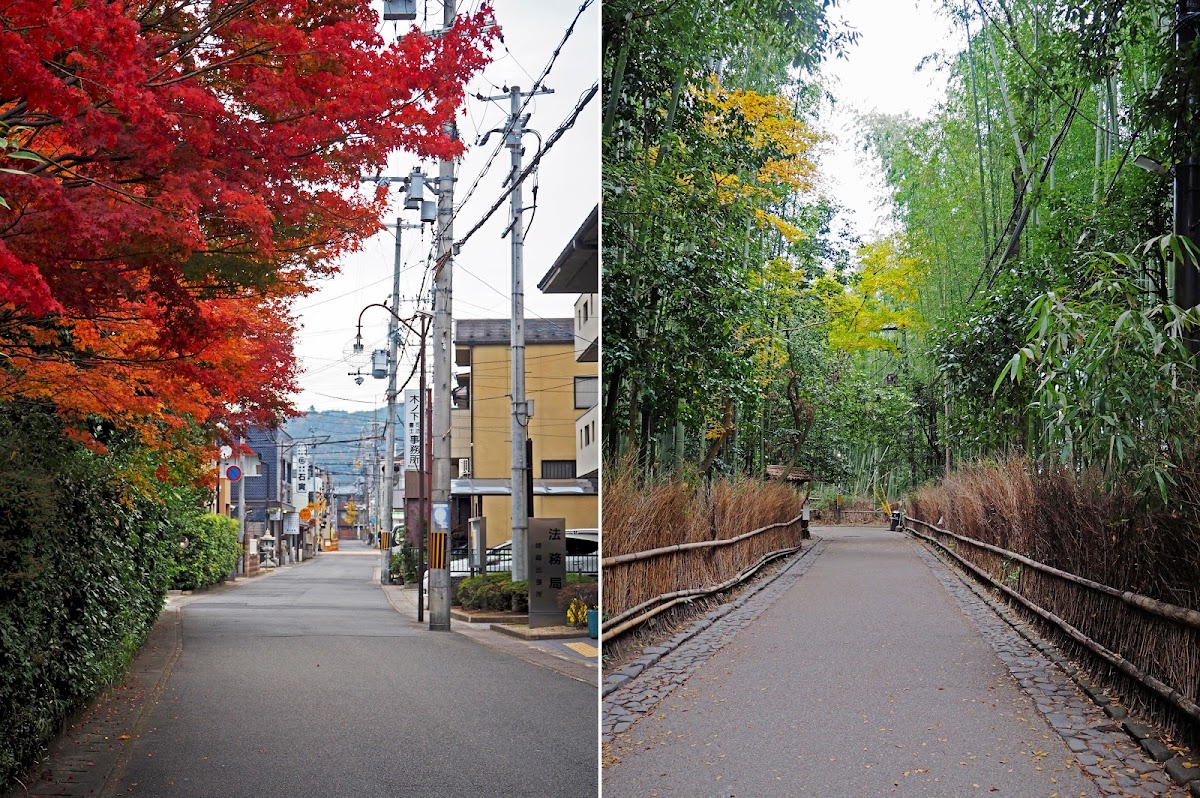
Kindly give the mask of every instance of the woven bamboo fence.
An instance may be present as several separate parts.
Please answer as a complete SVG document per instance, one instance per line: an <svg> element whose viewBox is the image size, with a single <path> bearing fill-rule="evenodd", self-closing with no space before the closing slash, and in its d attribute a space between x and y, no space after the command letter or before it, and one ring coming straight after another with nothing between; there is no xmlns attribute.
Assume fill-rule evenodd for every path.
<svg viewBox="0 0 1200 798"><path fill-rule="evenodd" d="M915 517L905 517L905 529L932 542L1025 609L1038 616L1072 656L1097 666L1089 669L1120 696L1127 707L1157 722L1194 745L1200 731L1200 612L1091 580L1049 565L1006 548L955 533Z"/></svg>
<svg viewBox="0 0 1200 798"><path fill-rule="evenodd" d="M728 589L747 579L762 566L773 559L798 550L801 544L801 516L763 527L733 537L681 543L601 559L606 620L602 628L606 639L610 639L683 601Z"/></svg>

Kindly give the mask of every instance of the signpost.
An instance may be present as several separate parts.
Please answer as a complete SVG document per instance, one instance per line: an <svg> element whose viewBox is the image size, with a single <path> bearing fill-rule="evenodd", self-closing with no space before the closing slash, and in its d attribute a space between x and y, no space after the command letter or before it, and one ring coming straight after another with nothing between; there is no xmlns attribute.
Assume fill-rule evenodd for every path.
<svg viewBox="0 0 1200 798"><path fill-rule="evenodd" d="M527 556L529 611L529 628L565 625L566 621L565 610L559 606L558 597L565 584L566 572L565 518L530 518L527 539Z"/></svg>

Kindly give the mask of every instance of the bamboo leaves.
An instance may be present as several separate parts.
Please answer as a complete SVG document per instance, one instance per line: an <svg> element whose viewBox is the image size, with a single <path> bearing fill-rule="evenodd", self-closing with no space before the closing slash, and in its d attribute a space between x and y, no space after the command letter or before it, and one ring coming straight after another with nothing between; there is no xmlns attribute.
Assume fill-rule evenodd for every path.
<svg viewBox="0 0 1200 798"><path fill-rule="evenodd" d="M1029 303L1029 342L1013 355L996 379L995 390L1007 379L1019 383L1032 374L1037 382L1030 407L1042 427L1037 449L1067 465L1099 467L1110 486L1118 480L1130 482L1135 492L1155 496L1160 503L1167 503L1178 463L1191 456L1191 446L1200 431L1200 373L1186 343L1189 335L1200 326L1200 310L1181 308L1144 291L1137 276L1152 265L1129 255L1098 254L1087 264L1088 282L1084 289L1061 294L1050 290ZM1195 254L1195 246L1183 239L1167 237L1149 242L1142 250L1143 256Z"/></svg>

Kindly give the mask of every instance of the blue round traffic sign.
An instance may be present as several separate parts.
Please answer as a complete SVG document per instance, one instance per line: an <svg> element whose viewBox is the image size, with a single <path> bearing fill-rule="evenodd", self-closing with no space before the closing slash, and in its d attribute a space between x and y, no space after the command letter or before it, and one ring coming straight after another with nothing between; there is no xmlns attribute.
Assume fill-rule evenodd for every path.
<svg viewBox="0 0 1200 798"><path fill-rule="evenodd" d="M231 465L226 470L225 476L232 482L237 482L242 476L242 471L240 467L236 465Z"/></svg>

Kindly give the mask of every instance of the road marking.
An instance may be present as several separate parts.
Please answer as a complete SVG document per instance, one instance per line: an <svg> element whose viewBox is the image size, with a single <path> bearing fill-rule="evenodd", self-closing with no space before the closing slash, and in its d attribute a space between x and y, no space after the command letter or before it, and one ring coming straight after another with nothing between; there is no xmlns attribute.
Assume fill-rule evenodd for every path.
<svg viewBox="0 0 1200 798"><path fill-rule="evenodd" d="M575 643L564 643L565 647L569 648L583 656L589 658L593 658L597 657L599 652L597 648L586 643L577 642Z"/></svg>

